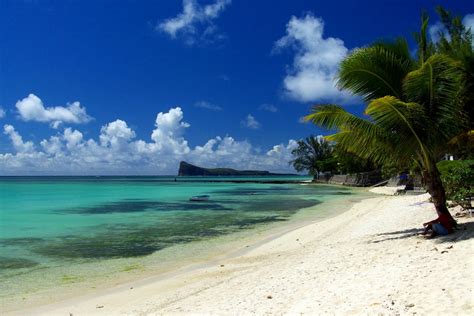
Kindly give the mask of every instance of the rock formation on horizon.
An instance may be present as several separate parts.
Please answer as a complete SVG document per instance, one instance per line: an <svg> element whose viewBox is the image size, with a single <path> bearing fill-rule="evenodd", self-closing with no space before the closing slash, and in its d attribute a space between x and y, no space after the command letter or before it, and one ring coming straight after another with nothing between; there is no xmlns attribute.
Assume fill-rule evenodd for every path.
<svg viewBox="0 0 474 316"><path fill-rule="evenodd" d="M205 168L196 166L181 160L179 167L178 176L261 176L284 175L282 174L271 173L267 171L249 170L237 170L229 168Z"/></svg>

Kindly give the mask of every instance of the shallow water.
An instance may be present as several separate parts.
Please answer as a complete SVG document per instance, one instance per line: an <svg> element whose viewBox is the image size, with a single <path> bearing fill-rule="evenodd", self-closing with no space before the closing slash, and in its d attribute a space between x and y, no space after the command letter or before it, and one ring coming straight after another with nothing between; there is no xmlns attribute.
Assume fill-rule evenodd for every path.
<svg viewBox="0 0 474 316"><path fill-rule="evenodd" d="M2 297L22 295L63 284L67 284L107 275L106 271L125 272L142 269L151 264L156 265L157 261L171 263L184 260L185 256L195 256L194 248L203 253L203 245L196 242L240 232L266 224L288 221L300 210L332 200L347 199L354 191L348 188L325 186L304 186L296 184L205 182L205 178L179 178L176 183L173 177L66 177L16 178L6 177L0 179L0 270ZM189 202L190 196L210 194L209 202ZM269 180L289 180L285 178L273 177ZM308 178L291 178L297 180L305 180ZM266 180L258 177L250 180ZM37 285L38 277L43 281Z"/></svg>

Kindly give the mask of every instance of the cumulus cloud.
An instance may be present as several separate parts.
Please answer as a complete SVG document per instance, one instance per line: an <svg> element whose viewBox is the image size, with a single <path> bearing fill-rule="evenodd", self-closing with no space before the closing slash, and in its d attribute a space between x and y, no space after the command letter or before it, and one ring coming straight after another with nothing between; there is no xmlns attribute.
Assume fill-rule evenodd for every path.
<svg viewBox="0 0 474 316"><path fill-rule="evenodd" d="M253 129L258 129L260 128L260 124L255 118L255 117L250 114L248 114L241 122L241 126L246 128Z"/></svg>
<svg viewBox="0 0 474 316"><path fill-rule="evenodd" d="M282 160L288 162L293 159L293 157L291 153L293 149L297 148L298 144L296 140L294 140L290 139L286 145L285 144L281 144L273 146L273 148L266 153L267 156L273 158L273 159Z"/></svg>
<svg viewBox="0 0 474 316"><path fill-rule="evenodd" d="M434 24L430 26L429 25L428 32L430 37L433 42L437 43L440 39L443 34L448 38L449 41L450 37L448 33L447 35L447 31L446 29L441 22L438 22Z"/></svg>
<svg viewBox="0 0 474 316"><path fill-rule="evenodd" d="M170 109L168 113L158 113L155 124L155 128L152 133L151 138L154 142L154 144L158 150L168 153L181 154L189 152L188 142L184 139L183 135L186 128L190 127L190 124L182 121L184 114L180 107Z"/></svg>
<svg viewBox="0 0 474 316"><path fill-rule="evenodd" d="M5 117L6 115L6 114L5 110L1 107L0 108L0 119Z"/></svg>
<svg viewBox="0 0 474 316"><path fill-rule="evenodd" d="M58 128L63 123L69 123L80 124L89 122L92 118L86 113L86 109L80 105L78 101L69 104L65 107L61 106L51 107L45 107L41 99L34 94L30 94L25 98L16 102L16 107L22 120L27 121L47 122L54 128Z"/></svg>
<svg viewBox="0 0 474 316"><path fill-rule="evenodd" d="M323 20L308 13L304 17L300 18L292 16L286 27L286 35L274 43L274 52L278 52L286 48L292 48L295 52L293 63L284 79L284 83L285 94L294 99L303 102L320 101L344 102L349 100L351 96L347 92L338 90L335 85L335 77L337 73L339 64L349 51L345 46L341 39L331 37L323 38L324 24Z"/></svg>
<svg viewBox="0 0 474 316"><path fill-rule="evenodd" d="M206 109L214 111L221 111L222 109L223 108L219 106L206 101L199 101L194 104L195 107Z"/></svg>
<svg viewBox="0 0 474 316"><path fill-rule="evenodd" d="M67 127L63 131L43 140L36 146L30 141L25 141L12 125L4 125L4 132L12 142L15 152L0 154L0 175L71 174L176 174L179 161L183 160L209 167L229 167L239 169L255 169L279 172L293 172L288 163L291 158L291 150L297 145L293 139L286 144L277 144L265 153L256 149L246 140L239 141L228 135L211 138L202 145L190 147L183 134L191 126L184 121L184 112L177 107L157 114L155 125L149 140L136 139L136 132L124 121L119 119L103 125L97 139L86 139L80 131Z"/></svg>
<svg viewBox="0 0 474 316"><path fill-rule="evenodd" d="M450 35L449 35L447 30L444 26L440 21L437 22L429 26L428 31L430 37L432 41L436 43L440 40L443 35L447 38L446 39L450 40ZM473 41L473 47L474 45L474 14L466 14L462 20L463 25L467 28L471 30L471 34Z"/></svg>
<svg viewBox="0 0 474 316"><path fill-rule="evenodd" d="M468 14L463 18L462 22L463 24L466 28L470 29L473 43L472 42L472 46L474 46L474 14Z"/></svg>
<svg viewBox="0 0 474 316"><path fill-rule="evenodd" d="M183 11L175 17L167 19L157 25L155 29L159 31L164 32L174 39L175 39L181 36L184 40L186 44L191 45L201 40L206 41L214 41L223 37L223 35L219 34L217 27L214 22L231 2L231 0L216 0L213 4L201 5L195 0L183 0Z"/></svg>
<svg viewBox="0 0 474 316"><path fill-rule="evenodd" d="M274 113L278 111L278 108L272 104L263 104L259 106L259 110L266 111Z"/></svg>
<svg viewBox="0 0 474 316"><path fill-rule="evenodd" d="M6 124L5 126L4 124L4 134L8 136L9 136L10 140L11 140L12 144L17 152L24 153L32 152L34 149L34 144L30 141L24 142L21 135L17 132L13 126L11 125Z"/></svg>
<svg viewBox="0 0 474 316"><path fill-rule="evenodd" d="M129 141L135 137L135 133L132 129L128 127L126 122L122 120L118 119L114 121L107 124L101 128L101 133L99 137L101 145L105 147L109 146L113 148L119 149L124 147Z"/></svg>
<svg viewBox="0 0 474 316"><path fill-rule="evenodd" d="M63 139L64 139L66 143L66 147L70 149L74 148L81 142L83 138L83 134L77 130L74 130L74 131L70 128L66 128L64 131Z"/></svg>
<svg viewBox="0 0 474 316"><path fill-rule="evenodd" d="M465 27L470 29L472 33L473 31L474 33L474 14L467 14L463 19L462 21Z"/></svg>

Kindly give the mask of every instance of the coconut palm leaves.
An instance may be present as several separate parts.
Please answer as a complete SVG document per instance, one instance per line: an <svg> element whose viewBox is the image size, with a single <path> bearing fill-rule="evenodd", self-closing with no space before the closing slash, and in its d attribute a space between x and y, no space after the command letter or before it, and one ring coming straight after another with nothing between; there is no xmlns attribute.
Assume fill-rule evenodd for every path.
<svg viewBox="0 0 474 316"><path fill-rule="evenodd" d="M373 46L360 50L347 58L342 64L352 65L355 58L360 65L359 69L377 69L377 77L373 72L368 75L369 79L348 67L341 67L339 79L340 85L367 99L369 103L364 113L371 119L363 119L349 113L339 106L333 105L316 105L306 119L316 124L329 129L336 129L340 132L330 136L329 139L340 142L343 147L365 158L369 158L377 162L384 163L393 158L397 160L402 157L405 161L410 157L426 167L439 153L448 140L455 136L465 127L466 117L462 115L462 107L459 101L459 95L462 88L461 80L462 76L458 63L443 55L433 55L418 69L408 71L410 62L388 63L385 70L380 67L362 66L362 56L373 56ZM404 56L398 52L391 53L389 44L383 47L376 43L378 56L383 49L388 51L383 56ZM381 93L387 93L391 89L393 93L375 97ZM365 61L369 65L374 59L370 58ZM395 85L395 77L402 81ZM366 55L363 50L369 51ZM361 81L358 85L357 80Z"/></svg>
<svg viewBox="0 0 474 316"><path fill-rule="evenodd" d="M306 120L338 132L326 138L337 142L342 148L359 156L383 164L387 163L408 166L415 162L425 173L428 188L434 199L438 211L446 212L444 191L439 181L439 174L436 168L436 162L450 140L468 127L469 119L463 111L462 95L464 87L463 82L463 71L458 62L443 54L435 54L421 59L420 64L411 58L405 41L399 40L392 43L376 43L369 47L357 50L342 62L338 77L338 86L362 97L368 104L365 111L368 118L360 118L345 111L342 107L335 105L318 105L313 107L311 114L306 116Z"/></svg>
<svg viewBox="0 0 474 316"><path fill-rule="evenodd" d="M346 89L357 95L361 96L365 101L369 101L373 99L389 95L402 99L402 82L407 73L415 69L415 64L410 56L407 43L404 39L399 39L392 43L380 42L366 48L358 49L341 63L337 85L342 89Z"/></svg>

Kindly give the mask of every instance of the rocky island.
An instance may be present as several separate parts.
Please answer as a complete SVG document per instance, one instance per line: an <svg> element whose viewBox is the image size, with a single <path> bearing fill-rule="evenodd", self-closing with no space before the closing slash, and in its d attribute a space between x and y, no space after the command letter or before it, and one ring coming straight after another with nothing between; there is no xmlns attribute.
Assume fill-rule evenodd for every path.
<svg viewBox="0 0 474 316"><path fill-rule="evenodd" d="M229 168L205 168L196 166L181 160L179 167L178 176L262 176L289 175L287 174L270 173L269 171L247 170L237 170Z"/></svg>

